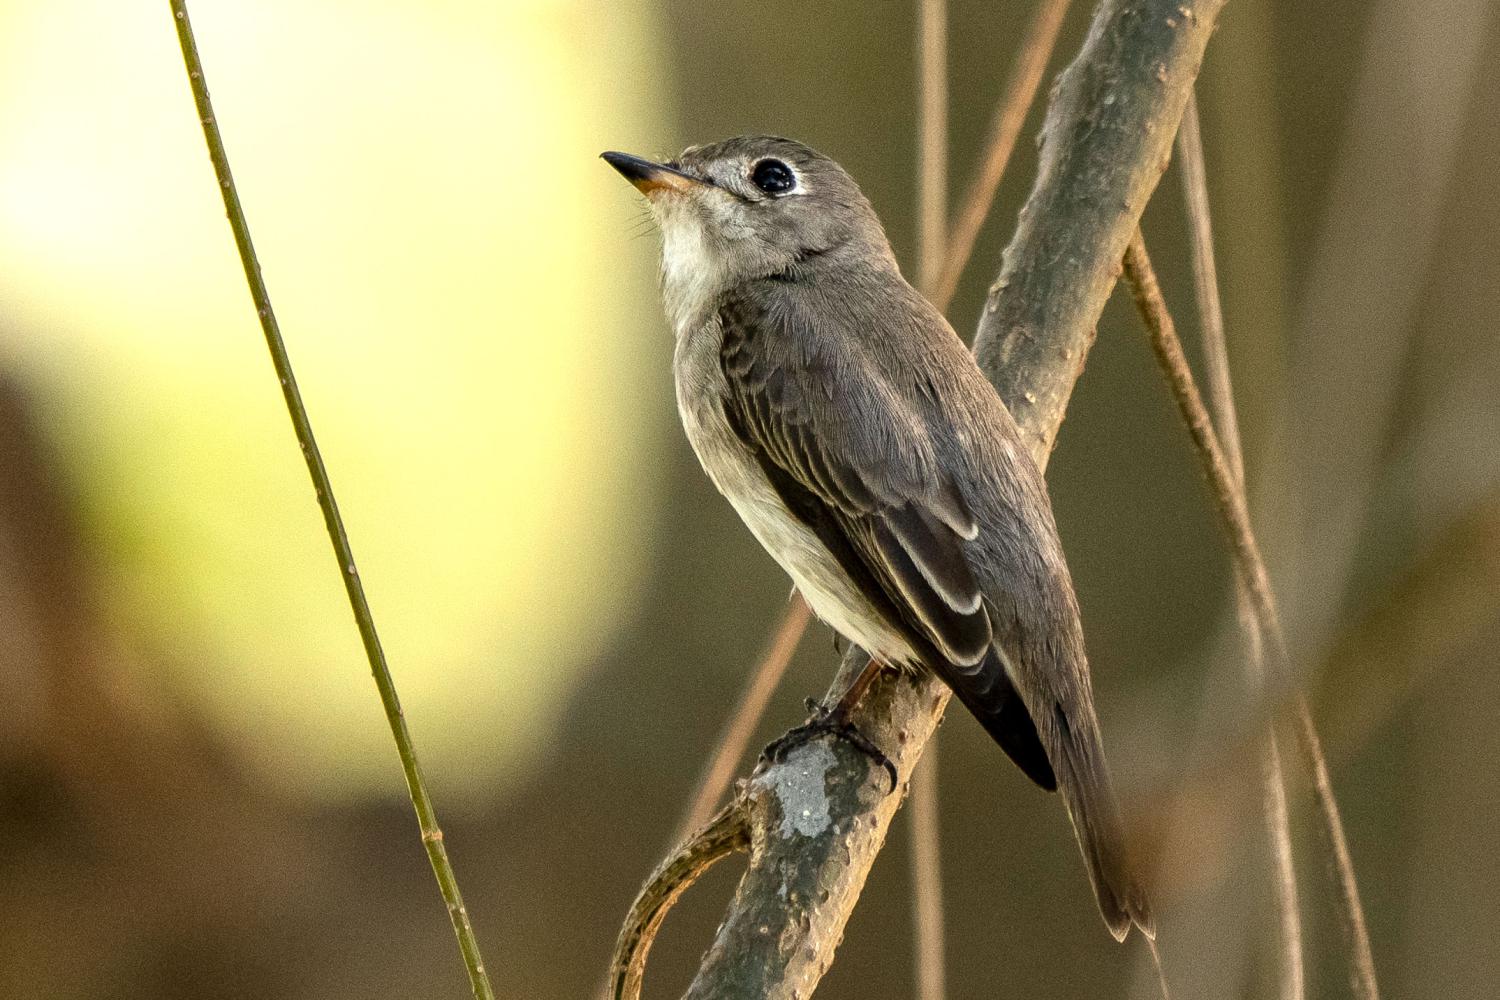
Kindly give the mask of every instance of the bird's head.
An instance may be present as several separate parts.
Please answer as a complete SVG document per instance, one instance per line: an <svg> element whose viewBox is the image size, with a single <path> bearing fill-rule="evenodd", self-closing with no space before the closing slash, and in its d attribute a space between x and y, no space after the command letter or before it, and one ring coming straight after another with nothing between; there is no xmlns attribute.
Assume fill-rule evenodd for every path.
<svg viewBox="0 0 1500 1000"><path fill-rule="evenodd" d="M835 161L794 140L770 136L744 136L689 148L673 160L660 163L616 151L601 156L644 194L663 236L663 275L670 312L690 313L724 289L744 281L776 275L795 277L829 266L895 267L881 223L855 182Z"/></svg>

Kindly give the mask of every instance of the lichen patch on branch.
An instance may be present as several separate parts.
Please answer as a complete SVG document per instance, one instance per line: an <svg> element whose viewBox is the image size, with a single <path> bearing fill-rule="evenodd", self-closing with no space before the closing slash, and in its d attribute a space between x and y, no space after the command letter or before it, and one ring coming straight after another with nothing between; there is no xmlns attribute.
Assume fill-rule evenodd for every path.
<svg viewBox="0 0 1500 1000"><path fill-rule="evenodd" d="M790 837L794 832L804 837L819 837L833 824L826 785L828 773L837 765L837 756L823 741L814 741L795 748L777 765L767 769L755 778L756 783L766 787L776 798L781 814L779 833L782 838Z"/></svg>

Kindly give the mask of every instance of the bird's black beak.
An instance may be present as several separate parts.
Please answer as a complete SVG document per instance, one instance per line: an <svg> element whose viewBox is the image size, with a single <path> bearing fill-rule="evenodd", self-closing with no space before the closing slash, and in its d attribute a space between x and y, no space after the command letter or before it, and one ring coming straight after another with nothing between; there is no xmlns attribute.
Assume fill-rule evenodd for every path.
<svg viewBox="0 0 1500 1000"><path fill-rule="evenodd" d="M659 190L689 191L703 186L705 182L682 171L678 168L621 152L610 151L601 153L601 157L641 192L648 195Z"/></svg>

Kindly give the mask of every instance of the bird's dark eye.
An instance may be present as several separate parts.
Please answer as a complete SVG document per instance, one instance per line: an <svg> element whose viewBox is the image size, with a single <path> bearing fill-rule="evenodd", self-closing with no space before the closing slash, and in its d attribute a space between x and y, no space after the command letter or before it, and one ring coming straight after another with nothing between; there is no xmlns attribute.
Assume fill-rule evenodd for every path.
<svg viewBox="0 0 1500 1000"><path fill-rule="evenodd" d="M795 188L796 178L792 169L780 160L772 159L763 159L755 164L751 173L751 181L763 192L774 195L787 192Z"/></svg>

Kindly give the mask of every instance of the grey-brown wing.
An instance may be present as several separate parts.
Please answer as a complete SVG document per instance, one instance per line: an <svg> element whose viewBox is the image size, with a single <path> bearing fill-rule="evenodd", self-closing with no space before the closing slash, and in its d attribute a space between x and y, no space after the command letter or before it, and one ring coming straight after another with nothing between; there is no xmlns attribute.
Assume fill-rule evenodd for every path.
<svg viewBox="0 0 1500 1000"><path fill-rule="evenodd" d="M960 493L929 452L926 431L871 373L838 369L852 361L838 352L847 345L815 342L808 334L772 325L796 322L743 299L730 299L719 312L722 329L721 362L728 390L723 406L729 423L754 454L783 503L818 537L877 612L948 685L1028 777L1047 790L1055 789L1057 777L995 639L990 615L1014 610L994 606L984 595L965 554L963 541L976 538L979 528Z"/></svg>
<svg viewBox="0 0 1500 1000"><path fill-rule="evenodd" d="M721 362L728 390L723 406L731 426L754 453L793 513L816 528L821 539L835 531L839 537L829 549L866 593L877 592L882 608L904 632L913 632L955 667L974 667L985 658L992 636L980 589L961 545L978 530L957 489L934 463L920 426L902 419L900 408L872 373L860 371L837 353L838 344L815 342L812 332L777 328L787 320L745 299L730 299L719 311L723 332Z"/></svg>

